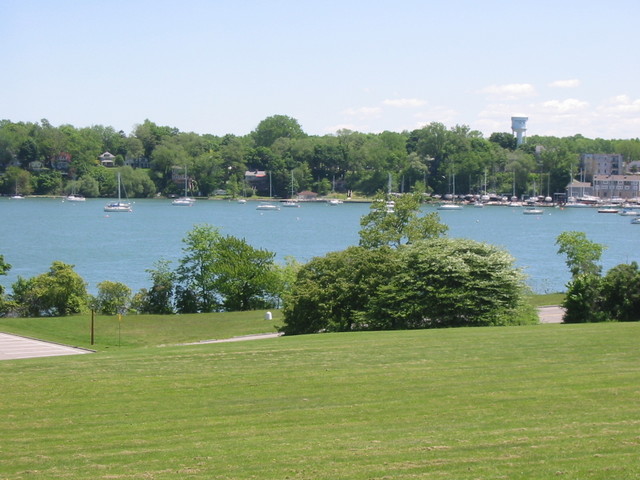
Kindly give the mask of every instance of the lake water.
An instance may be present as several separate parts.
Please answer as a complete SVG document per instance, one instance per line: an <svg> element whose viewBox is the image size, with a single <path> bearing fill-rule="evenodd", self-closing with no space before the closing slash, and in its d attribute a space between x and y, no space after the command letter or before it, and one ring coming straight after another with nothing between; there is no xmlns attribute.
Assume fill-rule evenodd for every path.
<svg viewBox="0 0 640 480"><path fill-rule="evenodd" d="M90 291L95 294L97 283L106 280L126 283L134 292L151 284L147 270L159 259L171 260L174 268L182 255L183 239L195 224L209 224L220 228L222 233L244 238L253 246L276 252L278 261L289 255L303 262L320 255L358 244L359 219L370 210L368 204L344 204L333 207L323 203L303 204L302 208L283 208L278 211L259 211L255 202L240 204L234 201L199 201L192 207L175 207L167 200L137 200L131 213L104 213L103 206L108 202L104 199L90 199L82 203L64 202L60 199L30 198L19 200L0 198L0 253L12 267L8 275L0 278L0 282L7 291L18 276L28 278L46 272L54 259L75 265L75 270L88 282ZM602 260L605 271L615 265L640 260L640 225L631 225L630 217L599 213L594 209L546 208L543 215L523 215L522 208L488 206L484 208L465 207L462 211L439 211L442 221L450 227L448 236L464 237L501 246L510 252L529 277L528 283L536 293L563 291L569 276L564 257L558 255L555 240L562 231L584 231L590 240L608 245ZM424 211L435 211L435 207L424 207Z"/></svg>

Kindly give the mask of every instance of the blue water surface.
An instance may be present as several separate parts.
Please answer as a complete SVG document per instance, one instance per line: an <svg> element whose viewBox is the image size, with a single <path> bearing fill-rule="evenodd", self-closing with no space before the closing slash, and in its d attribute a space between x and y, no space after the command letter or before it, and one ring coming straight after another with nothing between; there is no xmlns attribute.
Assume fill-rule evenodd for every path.
<svg viewBox="0 0 640 480"><path fill-rule="evenodd" d="M104 213L105 200L93 199L77 203L64 202L60 199L30 198L19 200L0 198L0 254L13 266L8 276L0 277L0 282L8 291L19 275L28 278L46 272L53 261L58 260L74 265L77 272L87 281L89 290L94 293L99 282L107 280L125 283L134 291L150 286L148 270L160 259L172 261L174 268L183 254L183 239L195 224L207 224L219 227L222 233L245 238L252 246L276 252L279 262L289 255L301 262L357 244L360 218L369 211L369 204L348 204L330 206L324 203L308 203L299 208L283 208L278 211L256 210L256 202L214 201L199 200L193 207L175 207L166 199L137 200L131 213ZM468 206L459 211L438 211L442 221L449 226L449 236L469 238L501 246L511 253L528 276L528 283L536 293L564 291L569 274L564 257L558 255L555 239L564 230L584 231L589 239L607 245L602 261L605 270L617 264L640 260L640 225L631 225L630 218L612 214L600 214L594 209L573 209L545 208L543 215L523 215L522 208L490 206L479 208ZM435 211L435 207L424 207L425 212Z"/></svg>

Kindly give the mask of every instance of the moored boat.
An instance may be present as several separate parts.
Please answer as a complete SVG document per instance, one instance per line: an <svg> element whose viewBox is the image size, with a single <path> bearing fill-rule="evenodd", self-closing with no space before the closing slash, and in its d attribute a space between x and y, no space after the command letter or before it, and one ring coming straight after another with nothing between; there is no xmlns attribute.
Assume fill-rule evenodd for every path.
<svg viewBox="0 0 640 480"><path fill-rule="evenodd" d="M255 208L258 210L266 210L271 211L276 210L280 210L280 207L274 204L270 203L261 203Z"/></svg>
<svg viewBox="0 0 640 480"><path fill-rule="evenodd" d="M132 212L132 208L130 203L121 201L121 181L120 172L118 172L117 177L118 197L118 201L109 203L110 204L105 205L104 210L106 212Z"/></svg>
<svg viewBox="0 0 640 480"><path fill-rule="evenodd" d="M542 209L533 207L528 207L523 210L523 214L528 215L541 215L544 213Z"/></svg>
<svg viewBox="0 0 640 480"><path fill-rule="evenodd" d="M71 202L82 202L86 201L85 197L80 195L77 195L72 193L72 194L67 195L65 198L66 201Z"/></svg>
<svg viewBox="0 0 640 480"><path fill-rule="evenodd" d="M188 181L187 168L185 165L184 193L184 196L178 198L173 200L172 203L173 206L193 206L196 200L188 196Z"/></svg>
<svg viewBox="0 0 640 480"><path fill-rule="evenodd" d="M436 208L439 210L445 210L447 211L452 210L450 211L458 210L462 210L463 207L461 205L453 203L443 203Z"/></svg>

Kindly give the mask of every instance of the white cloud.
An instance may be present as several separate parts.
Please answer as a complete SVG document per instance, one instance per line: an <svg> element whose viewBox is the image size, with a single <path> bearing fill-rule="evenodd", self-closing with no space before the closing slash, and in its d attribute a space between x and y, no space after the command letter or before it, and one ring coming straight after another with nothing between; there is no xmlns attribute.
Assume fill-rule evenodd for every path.
<svg viewBox="0 0 640 480"><path fill-rule="evenodd" d="M433 122L438 122L446 125L451 124L456 122L458 117L458 112L453 108L442 106L435 106L427 110L416 113L412 116L418 121L418 125L421 127Z"/></svg>
<svg viewBox="0 0 640 480"><path fill-rule="evenodd" d="M580 86L581 82L577 79L569 79L567 80L559 80L549 83L548 86L554 88L574 88Z"/></svg>
<svg viewBox="0 0 640 480"><path fill-rule="evenodd" d="M534 96L536 92L533 85L526 83L521 84L515 84L493 85L488 86L481 90L480 93L488 94L493 97L501 98L504 100L514 100L523 97Z"/></svg>
<svg viewBox="0 0 640 480"><path fill-rule="evenodd" d="M558 100L550 100L542 103L541 105L544 109L549 110L553 112L561 114L565 114L585 110L589 105L589 103L581 100L575 99L567 99L562 101Z"/></svg>
<svg viewBox="0 0 640 480"><path fill-rule="evenodd" d="M640 112L640 99L633 100L627 95L618 95L607 100L600 108L601 112L612 114L636 114Z"/></svg>
<svg viewBox="0 0 640 480"><path fill-rule="evenodd" d="M377 116L381 113L382 109L379 107L361 107L359 108L351 108L345 109L342 113L349 116L368 117L373 117Z"/></svg>
<svg viewBox="0 0 640 480"><path fill-rule="evenodd" d="M424 105L427 103L423 100L412 98L411 99L403 98L401 99L385 99L382 103L387 106L398 107L402 108L407 107L411 108L415 107L419 107Z"/></svg>

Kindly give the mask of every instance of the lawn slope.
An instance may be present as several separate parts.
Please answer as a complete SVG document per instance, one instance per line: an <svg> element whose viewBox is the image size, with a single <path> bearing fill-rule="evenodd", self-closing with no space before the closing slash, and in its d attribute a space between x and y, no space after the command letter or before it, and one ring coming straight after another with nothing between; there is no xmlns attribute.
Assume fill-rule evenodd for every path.
<svg viewBox="0 0 640 480"><path fill-rule="evenodd" d="M536 478L623 479L640 478L640 372L640 324L588 324L315 335L221 344L111 349L90 355L1 362L0 416L0 478L5 479L383 479L532 479Z"/></svg>

